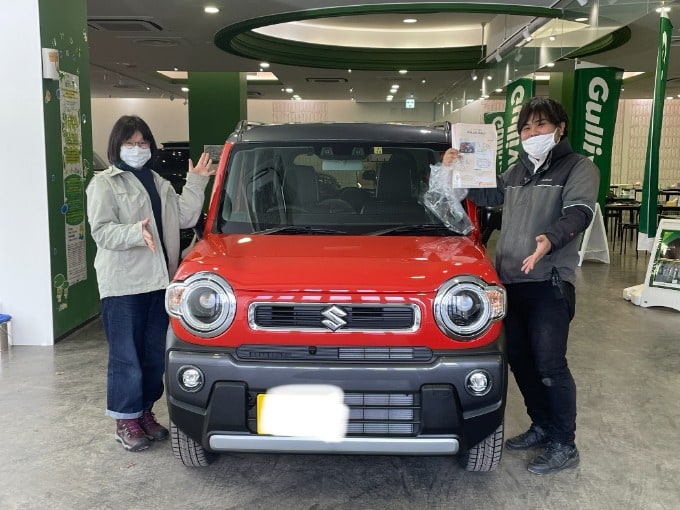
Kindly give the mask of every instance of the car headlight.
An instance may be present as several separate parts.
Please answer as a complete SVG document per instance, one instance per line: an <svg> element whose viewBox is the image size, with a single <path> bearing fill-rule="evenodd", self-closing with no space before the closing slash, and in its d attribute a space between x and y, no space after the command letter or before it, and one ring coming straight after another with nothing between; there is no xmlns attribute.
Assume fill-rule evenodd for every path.
<svg viewBox="0 0 680 510"><path fill-rule="evenodd" d="M445 334L458 339L467 340L484 332L493 322L501 319L505 316L506 304L505 289L495 285L487 285L482 279L472 276L463 276L454 278L446 282L438 291L434 301L434 314L436 322Z"/></svg>
<svg viewBox="0 0 680 510"><path fill-rule="evenodd" d="M187 330L198 336L207 338L217 336L226 330L232 324L236 310L236 299L232 288L223 278L212 273L201 272L193 275L183 282L175 282L170 284L166 291L165 303L168 314L179 319Z"/></svg>

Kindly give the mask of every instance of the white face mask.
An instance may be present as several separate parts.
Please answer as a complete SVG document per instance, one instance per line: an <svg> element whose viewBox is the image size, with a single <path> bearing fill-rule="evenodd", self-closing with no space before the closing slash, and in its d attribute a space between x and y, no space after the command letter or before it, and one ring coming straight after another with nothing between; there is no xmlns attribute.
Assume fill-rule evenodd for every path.
<svg viewBox="0 0 680 510"><path fill-rule="evenodd" d="M121 145L120 153L120 157L122 161L131 167L136 169L140 169L151 159L151 152L150 148L141 148L137 146L130 148Z"/></svg>
<svg viewBox="0 0 680 510"><path fill-rule="evenodd" d="M532 136L522 141L522 145L525 152L536 159L541 159L547 155L555 146L559 142L560 135L557 128L555 132L542 135Z"/></svg>

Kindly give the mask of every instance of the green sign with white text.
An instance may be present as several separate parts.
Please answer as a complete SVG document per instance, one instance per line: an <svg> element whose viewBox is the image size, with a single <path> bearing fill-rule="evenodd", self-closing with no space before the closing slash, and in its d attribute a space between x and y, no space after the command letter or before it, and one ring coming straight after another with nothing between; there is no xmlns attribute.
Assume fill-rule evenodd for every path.
<svg viewBox="0 0 680 510"><path fill-rule="evenodd" d="M604 201L610 185L612 152L613 141L621 87L622 69L608 67L590 67L577 69L575 73L574 102L574 110L568 129L569 139L575 151L586 156L593 161L600 171L600 187L598 193L598 200L601 210L604 210Z"/></svg>
<svg viewBox="0 0 680 510"><path fill-rule="evenodd" d="M517 130L517 122L520 111L525 102L535 95L535 82L531 79L523 78L509 84L506 89L506 106L504 116L505 134L504 138L502 163L499 167L499 173L505 171L508 167L517 162L521 146L520 136Z"/></svg>

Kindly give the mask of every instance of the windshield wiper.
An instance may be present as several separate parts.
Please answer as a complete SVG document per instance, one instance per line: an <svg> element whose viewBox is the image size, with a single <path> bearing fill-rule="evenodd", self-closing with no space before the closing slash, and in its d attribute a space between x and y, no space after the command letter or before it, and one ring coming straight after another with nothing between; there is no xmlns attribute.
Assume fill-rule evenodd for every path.
<svg viewBox="0 0 680 510"><path fill-rule="evenodd" d="M444 235L463 235L448 228L442 224L421 224L419 225L405 225L397 226L369 233L366 235L372 235L376 236L385 235L414 234L435 235L435 234Z"/></svg>
<svg viewBox="0 0 680 510"><path fill-rule="evenodd" d="M289 234L293 235L298 234L310 234L333 235L347 234L344 231L306 226L282 226L268 229L257 232L255 233L264 234Z"/></svg>

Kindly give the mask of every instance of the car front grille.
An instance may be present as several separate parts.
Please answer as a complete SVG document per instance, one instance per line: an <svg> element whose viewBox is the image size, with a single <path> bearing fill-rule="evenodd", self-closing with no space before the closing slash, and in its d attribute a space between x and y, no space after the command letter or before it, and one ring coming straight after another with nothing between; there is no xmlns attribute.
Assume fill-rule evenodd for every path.
<svg viewBox="0 0 680 510"><path fill-rule="evenodd" d="M416 436L421 430L421 406L419 393L361 393L353 392L344 394L344 402L350 409L347 431L347 436ZM249 410L249 428L254 434L257 430L256 421L256 412L254 404L257 398L257 392L250 392L249 397L251 404Z"/></svg>
<svg viewBox="0 0 680 510"><path fill-rule="evenodd" d="M398 347L376 346L356 347L352 346L280 345L257 345L245 344L238 347L235 352L237 358L244 361L259 362L284 362L299 361L322 362L390 362L394 363L415 362L430 362L434 358L431 348L421 346L413 347Z"/></svg>
<svg viewBox="0 0 680 510"><path fill-rule="evenodd" d="M400 304L396 305L386 304L375 305L371 304L339 304L269 303L252 303L249 308L249 324L252 329L261 329L287 331L416 331L420 324L420 310L417 305Z"/></svg>

